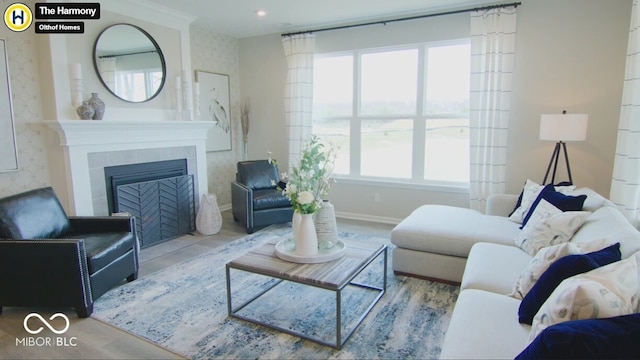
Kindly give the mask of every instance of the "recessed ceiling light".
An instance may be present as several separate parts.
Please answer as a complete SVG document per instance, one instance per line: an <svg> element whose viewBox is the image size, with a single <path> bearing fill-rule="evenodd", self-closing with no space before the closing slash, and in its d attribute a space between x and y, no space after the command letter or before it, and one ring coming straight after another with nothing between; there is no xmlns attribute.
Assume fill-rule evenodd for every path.
<svg viewBox="0 0 640 360"><path fill-rule="evenodd" d="M266 16L266 11L264 10L258 10L255 12L257 16L262 17Z"/></svg>

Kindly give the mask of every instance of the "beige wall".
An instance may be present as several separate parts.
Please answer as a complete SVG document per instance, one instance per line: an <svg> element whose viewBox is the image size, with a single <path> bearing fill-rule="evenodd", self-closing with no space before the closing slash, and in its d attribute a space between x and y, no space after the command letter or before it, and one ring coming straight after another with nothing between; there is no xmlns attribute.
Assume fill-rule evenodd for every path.
<svg viewBox="0 0 640 360"><path fill-rule="evenodd" d="M286 160L288 149L286 142L283 95L287 69L279 34L248 38L239 40L240 82L243 98L250 103L250 119L248 153L248 159L266 158L268 152L272 152L275 159L279 160L282 170L286 170Z"/></svg>
<svg viewBox="0 0 640 360"><path fill-rule="evenodd" d="M601 1L597 0L524 0L518 10L517 53L509 144L507 192L518 193L527 178L541 182L555 144L538 140L539 114L561 112L588 113L590 117L587 142L568 144L574 182L580 186L589 186L608 197L614 155L632 0ZM279 35L240 39L240 67L243 96L251 98L253 114L249 158L262 158L269 149L283 166L286 162L286 135L284 131L284 113L282 97L286 72L286 66ZM393 186L342 182L334 185L331 196L337 211L349 216L388 221L403 218L418 206L428 203L468 206L468 194L457 192L440 192L427 189L397 188ZM360 48L430 40L434 33L455 35L455 25L468 33L468 15L455 15L372 27L317 33L317 52L338 50L350 47ZM564 180L566 172L562 167L556 180Z"/></svg>
<svg viewBox="0 0 640 360"><path fill-rule="evenodd" d="M560 113L564 111L589 114L587 141L567 144L574 181L577 185L591 187L605 196L609 195L621 101L631 9L631 0L600 1L596 0L525 0L519 9L516 68L512 118L509 137L508 178L507 191L517 192L527 178L541 182L554 147L554 143L538 140L539 119L541 113ZM560 180L566 180L566 172L564 166L559 171Z"/></svg>

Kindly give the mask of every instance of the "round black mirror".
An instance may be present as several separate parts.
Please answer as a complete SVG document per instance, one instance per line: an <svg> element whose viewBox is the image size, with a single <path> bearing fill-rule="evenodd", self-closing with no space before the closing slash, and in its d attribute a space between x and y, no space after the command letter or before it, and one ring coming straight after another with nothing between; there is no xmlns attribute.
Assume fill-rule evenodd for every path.
<svg viewBox="0 0 640 360"><path fill-rule="evenodd" d="M93 52L95 70L103 85L114 95L123 100L130 102L144 102L156 97L164 85L166 74L165 59L156 41L144 30L131 24L115 24L103 30L96 40Z"/></svg>

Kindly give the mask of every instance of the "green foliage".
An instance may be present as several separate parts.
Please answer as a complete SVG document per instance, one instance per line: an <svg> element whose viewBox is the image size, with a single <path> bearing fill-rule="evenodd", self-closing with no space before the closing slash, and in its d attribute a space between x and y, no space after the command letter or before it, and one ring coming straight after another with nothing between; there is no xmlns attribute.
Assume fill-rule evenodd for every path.
<svg viewBox="0 0 640 360"><path fill-rule="evenodd" d="M292 172L286 177L287 185L283 193L289 199L294 210L304 214L313 214L321 207L323 198L327 195L331 185L331 175L333 171L336 153L334 149L326 147L317 135L312 135L310 139L304 146L299 166L292 168Z"/></svg>

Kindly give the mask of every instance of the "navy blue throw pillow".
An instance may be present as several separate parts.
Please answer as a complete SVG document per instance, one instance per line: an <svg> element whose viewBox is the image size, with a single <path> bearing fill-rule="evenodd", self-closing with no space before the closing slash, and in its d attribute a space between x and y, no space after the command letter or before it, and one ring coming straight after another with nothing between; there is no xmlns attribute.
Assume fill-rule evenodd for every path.
<svg viewBox="0 0 640 360"><path fill-rule="evenodd" d="M538 280L524 298L520 304L518 314L520 323L532 324L533 318L543 304L561 282L567 278L576 275L587 272L599 267L621 260L620 245L621 244L617 243L606 248L593 252L585 254L565 256L552 263L546 271L542 273Z"/></svg>
<svg viewBox="0 0 640 360"><path fill-rule="evenodd" d="M542 331L515 359L519 360L532 359L626 359L638 358L640 351L640 314L635 314L606 318L568 321L553 325Z"/></svg>
<svg viewBox="0 0 640 360"><path fill-rule="evenodd" d="M583 205L587 197L587 195L572 196L563 194L555 190L554 185L550 184L544 187L532 204L527 214L523 220L522 226L519 228L523 229L529 219L532 215L535 209L542 199L547 201L562 211L580 211L583 209Z"/></svg>
<svg viewBox="0 0 640 360"><path fill-rule="evenodd" d="M521 206L524 190L524 188L519 195L515 206L513 210L509 213L508 217L509 217ZM555 184L555 187L562 186L569 186L574 185L570 182L566 181L565 182L561 182L557 184ZM526 187L526 183L525 181L525 185Z"/></svg>

